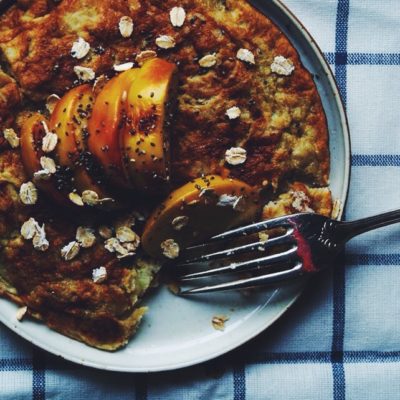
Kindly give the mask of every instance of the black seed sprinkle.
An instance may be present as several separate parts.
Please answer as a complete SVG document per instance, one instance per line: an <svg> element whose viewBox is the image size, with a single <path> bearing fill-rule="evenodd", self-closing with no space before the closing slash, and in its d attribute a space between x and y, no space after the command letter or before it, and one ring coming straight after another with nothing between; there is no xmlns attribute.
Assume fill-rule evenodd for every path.
<svg viewBox="0 0 400 400"><path fill-rule="evenodd" d="M97 55L101 55L105 53L105 48L103 46L99 45L93 49L93 52Z"/></svg>

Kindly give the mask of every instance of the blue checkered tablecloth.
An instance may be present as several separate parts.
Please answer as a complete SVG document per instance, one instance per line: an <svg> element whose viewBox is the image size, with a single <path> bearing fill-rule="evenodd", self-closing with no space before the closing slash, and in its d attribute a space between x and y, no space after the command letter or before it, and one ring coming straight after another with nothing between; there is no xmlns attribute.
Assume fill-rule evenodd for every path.
<svg viewBox="0 0 400 400"><path fill-rule="evenodd" d="M357 238L348 246L343 266L328 272L313 281L297 304L276 324L253 341L228 355L202 365L175 372L141 375L104 372L74 365L56 358L28 344L0 325L0 399L136 399L145 400L213 399L256 400L276 399L291 400L352 399L375 400L400 399L400 227L394 226ZM349 220L400 206L400 0L285 0L287 4L309 29L322 48L334 70L348 110L353 147L351 189L346 215Z"/></svg>

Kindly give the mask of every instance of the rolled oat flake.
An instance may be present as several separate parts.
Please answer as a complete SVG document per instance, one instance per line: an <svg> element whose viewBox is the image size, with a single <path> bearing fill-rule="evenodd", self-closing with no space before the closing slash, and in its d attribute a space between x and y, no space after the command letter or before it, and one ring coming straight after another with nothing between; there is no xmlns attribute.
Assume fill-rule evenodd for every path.
<svg viewBox="0 0 400 400"><path fill-rule="evenodd" d="M214 54L209 54L203 57L199 60L199 65L204 68L211 68L216 65L217 61L216 53L212 53Z"/></svg>
<svg viewBox="0 0 400 400"><path fill-rule="evenodd" d="M225 159L227 163L234 166L242 164L246 162L247 156L247 151L244 149L240 147L233 147L226 151L225 155Z"/></svg>
<svg viewBox="0 0 400 400"><path fill-rule="evenodd" d="M80 37L73 43L71 51L72 58L73 57L77 59L81 59L83 58L89 53L90 49L90 44L81 37Z"/></svg>
<svg viewBox="0 0 400 400"><path fill-rule="evenodd" d="M186 17L186 13L184 8L180 7L175 7L171 9L170 14L170 18L171 24L175 27L182 27L185 21Z"/></svg>
<svg viewBox="0 0 400 400"><path fill-rule="evenodd" d="M174 230L179 231L183 229L187 225L189 221L189 217L187 216L179 216L175 218L174 218L171 224Z"/></svg>
<svg viewBox="0 0 400 400"><path fill-rule="evenodd" d="M175 40L173 37L166 35L160 35L156 40L156 42L157 46L163 49L167 49L174 48L176 44Z"/></svg>
<svg viewBox="0 0 400 400"><path fill-rule="evenodd" d="M35 205L38 199L38 192L35 185L31 182L26 182L21 185L19 195L22 203L26 205Z"/></svg>
<svg viewBox="0 0 400 400"><path fill-rule="evenodd" d="M80 249L80 245L79 243L75 241L71 241L70 243L65 246L61 249L61 256L67 261L69 261L76 257L79 253Z"/></svg>
<svg viewBox="0 0 400 400"><path fill-rule="evenodd" d="M74 69L75 74L76 74L79 79L85 82L91 81L95 79L95 73L93 69L91 68L80 66L75 66Z"/></svg>
<svg viewBox="0 0 400 400"><path fill-rule="evenodd" d="M107 278L107 271L105 267L103 266L101 266L101 267L93 269L92 274L92 279L94 283L100 283L104 282Z"/></svg>
<svg viewBox="0 0 400 400"><path fill-rule="evenodd" d="M119 29L120 33L124 38L128 38L132 35L133 31L133 27L134 27L132 18L128 16L122 16L119 22Z"/></svg>
<svg viewBox="0 0 400 400"><path fill-rule="evenodd" d="M160 246L163 252L164 256L170 259L174 259L179 257L180 248L179 247L178 243L177 243L172 239L168 239L163 242L162 242Z"/></svg>
<svg viewBox="0 0 400 400"><path fill-rule="evenodd" d="M16 133L14 129L10 128L6 128L8 129L4 129L3 134L4 137L12 148L18 148L20 144L20 140Z"/></svg>
<svg viewBox="0 0 400 400"><path fill-rule="evenodd" d="M42 148L43 152L48 153L52 152L56 147L58 142L58 137L55 133L48 131L42 140Z"/></svg>

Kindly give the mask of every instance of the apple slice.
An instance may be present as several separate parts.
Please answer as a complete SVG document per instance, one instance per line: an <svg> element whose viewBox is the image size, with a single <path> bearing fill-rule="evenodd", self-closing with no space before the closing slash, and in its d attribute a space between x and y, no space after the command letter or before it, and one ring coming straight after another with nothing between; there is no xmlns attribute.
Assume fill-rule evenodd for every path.
<svg viewBox="0 0 400 400"><path fill-rule="evenodd" d="M204 240L227 229L255 220L261 209L256 191L244 182L215 175L197 179L183 186L172 193L165 202L161 204L148 220L145 226L142 238L143 249L153 257L166 259L162 247L164 242L171 239L182 249Z"/></svg>
<svg viewBox="0 0 400 400"><path fill-rule="evenodd" d="M89 136L87 141L89 150L95 158L103 167L106 174L111 182L120 187L124 188L129 187L129 181L124 171L122 160L122 154L119 139L120 132L126 121L126 102L130 86L133 84L137 75L138 69L132 69L118 75L108 82L100 92L94 103L91 117L88 126Z"/></svg>
<svg viewBox="0 0 400 400"><path fill-rule="evenodd" d="M44 155L41 147L41 143L45 133L43 122L47 124L49 123L41 113L35 113L25 120L22 126L20 135L21 155L26 172L33 178L34 173L42 169L40 162L40 157Z"/></svg>
<svg viewBox="0 0 400 400"><path fill-rule="evenodd" d="M20 137L21 153L22 161L26 171L30 178L34 180L34 173L43 169L40 163L40 158L43 156L49 156L42 151L42 140L46 133L43 124L44 121L48 126L48 122L42 114L38 113L34 113L22 125ZM42 190L54 200L58 203L66 206L68 203L65 191L68 192L68 187L70 184L67 179L62 182L60 180L61 176L59 172L45 180L36 178L35 183L38 188Z"/></svg>
<svg viewBox="0 0 400 400"><path fill-rule="evenodd" d="M134 188L143 192L160 192L165 183L169 181L169 138L168 134L174 97L177 84L176 65L161 59L155 58L146 62L137 73L136 78L128 93L127 104L127 123L120 136L120 143L123 153L123 160L125 169Z"/></svg>
<svg viewBox="0 0 400 400"><path fill-rule="evenodd" d="M97 193L99 198L111 198L102 185L102 177L91 158L91 154L86 149L87 127L89 117L90 117L94 100L91 86L87 85L81 85L67 92L58 102L51 116L49 127L59 137L59 142L56 148L57 161L62 167L71 168L74 175L74 188L78 190L79 194L87 190Z"/></svg>

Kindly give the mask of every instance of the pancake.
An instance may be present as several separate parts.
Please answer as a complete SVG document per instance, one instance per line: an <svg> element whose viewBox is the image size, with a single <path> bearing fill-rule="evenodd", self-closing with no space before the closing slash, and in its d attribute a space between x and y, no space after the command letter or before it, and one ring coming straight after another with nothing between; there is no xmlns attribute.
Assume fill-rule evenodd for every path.
<svg viewBox="0 0 400 400"><path fill-rule="evenodd" d="M332 203L328 186L330 164L327 122L317 89L311 75L303 66L297 52L287 38L274 24L245 1L221 0L104 0L100 2L95 0L22 0L12 7L0 18L0 46L2 70L0 74L0 130L12 127L18 132L28 110L45 110L44 101L51 94L61 95L80 83L74 71L76 65L92 68L98 77L104 74L110 79L115 73L113 65L137 60L136 56L148 50L177 65L179 78L176 113L171 128L171 163L172 189L202 175L216 174L239 179L262 190L266 195L265 218L295 211L301 206L326 215L330 215ZM42 320L50 327L64 334L101 349L114 350L126 344L146 310L137 303L150 286L159 268L158 264L142 255L122 262L104 248L104 240L98 238L94 246L83 250L71 261L66 261L60 254L61 249L74 238L76 229L84 220L86 225L97 228L110 218L100 214L76 215L63 210L44 197L33 207L23 206L18 195L21 185L28 180L22 167L20 149L10 149L5 140L0 138L0 263L0 293L22 305L27 305L29 314ZM34 250L31 243L23 240L20 234L21 225L31 217L45 224L49 248L46 252ZM71 57L71 47L78 37L84 38L92 46L88 56L80 60ZM246 163L231 166L225 159L226 150L239 147L246 150ZM184 7L187 17L181 28L174 27L170 20L170 10L176 6ZM134 24L132 37L124 39L119 32L118 24L122 16L130 16ZM175 45L169 49L161 49L155 41L161 34L174 38ZM92 280L93 269L106 267L108 279L100 284ZM272 65L282 59L289 63L289 70L281 71ZM229 118L226 112L234 107L240 109L240 118ZM199 65L206 55L215 60L212 66Z"/></svg>
<svg viewBox="0 0 400 400"><path fill-rule="evenodd" d="M3 71L0 68L0 127L5 127L11 125L16 114L12 112L15 107L18 107L21 101L21 96L19 88L15 80ZM4 138L0 136L0 148L4 143Z"/></svg>
<svg viewBox="0 0 400 400"><path fill-rule="evenodd" d="M173 127L172 154L175 182L183 183L200 175L218 173L224 166L223 160L226 149L237 146L246 147L248 158L245 165L228 171L235 177L252 184L259 184L267 179L276 188L284 181L300 178L315 185L326 186L328 181L329 167L328 136L326 120L319 96L311 75L301 64L297 52L275 25L244 1L179 1L187 14L186 22L181 29L174 28L169 19L169 10L178 3L174 1L139 1L107 0L100 2L93 0L64 0L55 8L48 2L31 2L32 6L25 11L12 10L0 20L0 45L6 65L27 97L34 100L43 99L54 92L60 95L77 82L72 66L81 65L95 69L97 76L112 71L112 65L134 60L134 56L144 50L155 50L159 56L177 64L179 69L179 111ZM93 50L82 62L70 56L71 45L79 35L90 43ZM271 66L276 56L283 56L291 61L295 68L290 77L271 72ZM134 22L134 33L129 40L122 38L118 30L119 18L129 14ZM168 50L159 49L154 40L160 35L171 35L176 41L175 48ZM240 60L235 56L241 47L254 52L256 62L254 66ZM204 55L217 53L217 65L213 68L200 68L199 61ZM237 105L242 111L241 121L230 121L225 114L228 109Z"/></svg>
<svg viewBox="0 0 400 400"><path fill-rule="evenodd" d="M122 263L111 253L106 250L100 236L97 235L96 243L90 248L81 249L80 255L71 261L67 261L60 256L61 248L75 238L75 231L79 225L95 227L105 221L92 216L82 215L78 217L67 210L61 210L44 197L31 211L21 203L18 192L19 188L26 178L18 152L6 150L0 153L0 294L22 305L27 305L29 314L44 321L49 326L69 336L104 350L114 350L124 345L135 331L147 307L137 307L138 301L149 287L160 266L153 261L142 258L136 258ZM44 252L34 250L31 243L22 238L20 233L21 225L32 216L39 222L45 224L46 236L50 247ZM93 269L103 266L107 272L107 280L100 285L92 280Z"/></svg>

